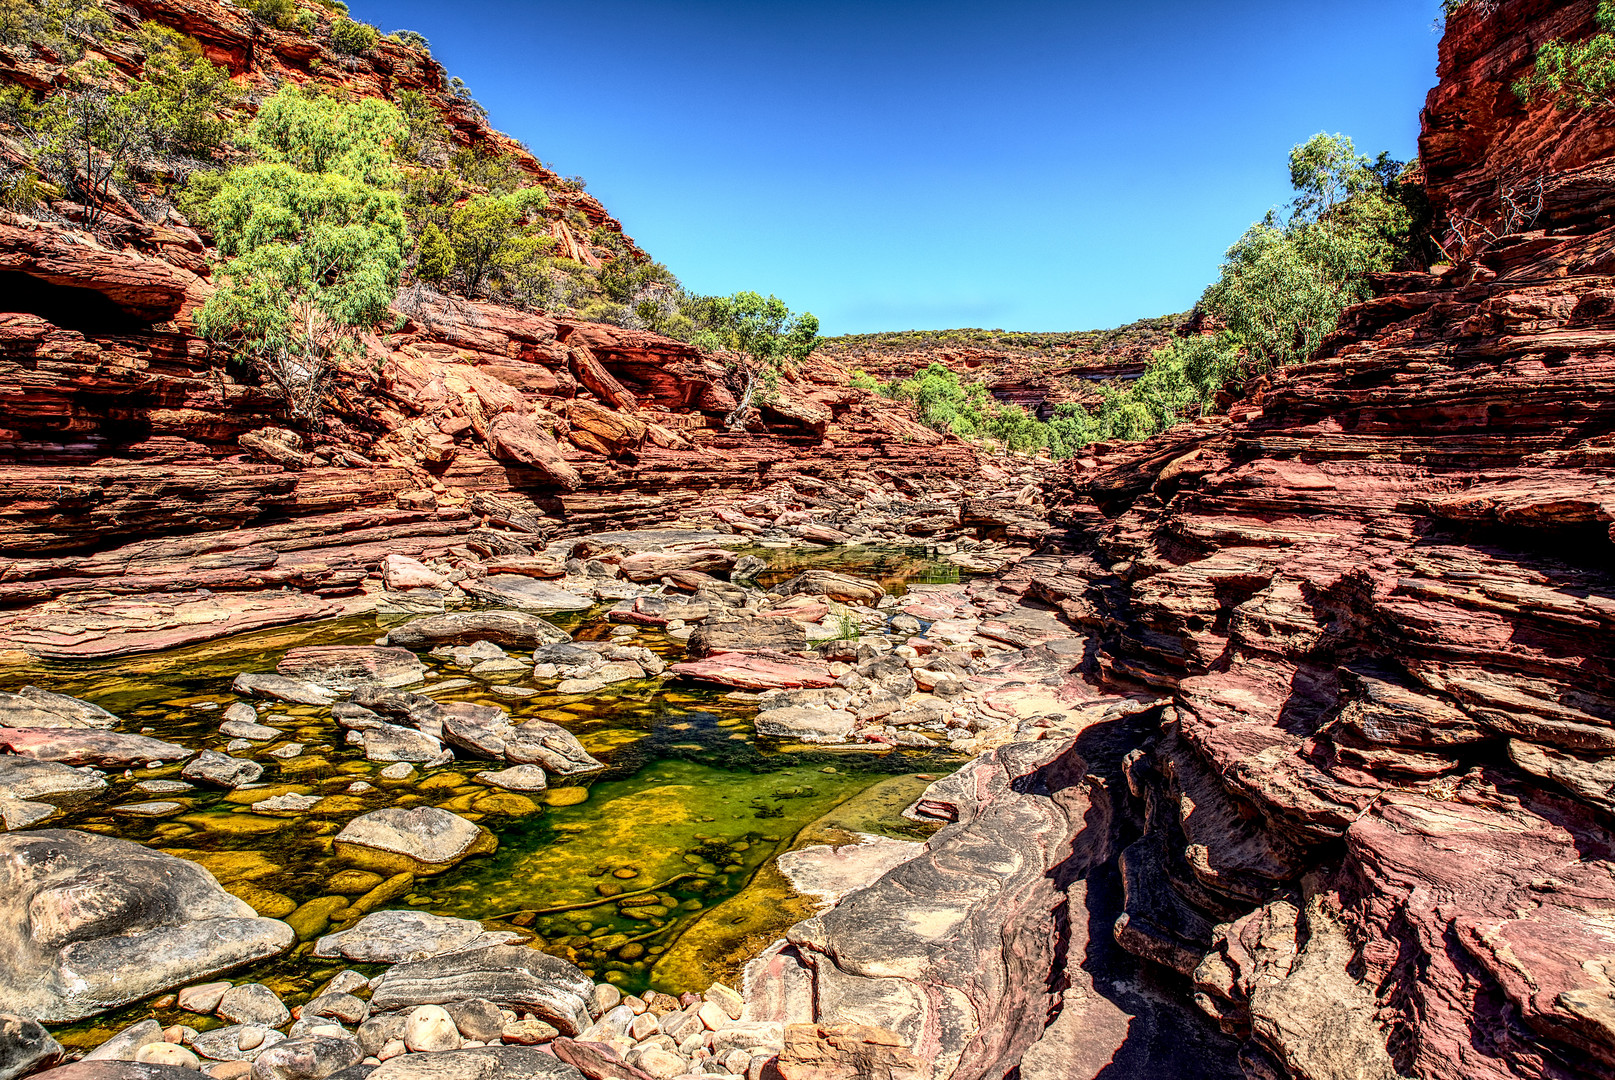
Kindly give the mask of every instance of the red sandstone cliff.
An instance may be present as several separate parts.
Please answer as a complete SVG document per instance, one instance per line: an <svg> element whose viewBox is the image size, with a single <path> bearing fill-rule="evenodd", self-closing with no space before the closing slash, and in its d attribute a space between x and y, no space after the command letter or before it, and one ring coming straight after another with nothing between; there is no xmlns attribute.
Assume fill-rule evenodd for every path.
<svg viewBox="0 0 1615 1080"><path fill-rule="evenodd" d="M1071 469L1062 517L1088 553L1034 587L1096 635L1092 678L1169 695L1162 733L1128 768L1147 826L1122 857L1127 909L1113 931L1121 945L1193 979L1198 1004L1246 1040L1244 1066L1251 1077L1608 1077L1615 1068L1615 837L1615 572L1615 232L1607 212L1615 137L1610 115L1522 107L1509 91L1544 38L1592 31L1593 0L1470 2L1451 17L1424 120L1423 157L1437 213L1467 222L1470 258L1442 273L1386 275L1313 360L1258 381L1230 417L1182 427L1139 447L1105 448ZM1504 220L1499 185L1542 176L1546 210L1537 221Z"/></svg>
<svg viewBox="0 0 1615 1080"><path fill-rule="evenodd" d="M728 433L721 419L736 406L724 366L678 340L406 288L396 305L401 324L342 370L321 431L289 432L273 395L245 380L195 334L190 315L211 290L207 241L173 215L113 214L94 234L72 225L73 207L58 204L53 221L0 211L0 591L0 609L55 603L40 615L0 616L0 638L60 655L124 623L154 626L204 615L234 629L332 614L373 575L383 554L520 554L554 537L689 518L706 519L741 492L771 491L783 506L829 516L871 494L903 504L919 535L968 528L1029 536L1040 528L1023 500L997 499L975 450L914 423L902 409L852 388L833 364L786 382L744 433ZM518 145L492 131L425 54L384 39L365 59L337 55L309 36L261 27L233 6L213 0L140 0L114 13L129 28L148 17L190 34L252 94L286 79L386 97L408 88L425 91L460 137L513 153L554 198L614 232L619 226L592 197L568 189ZM0 79L43 89L64 77L63 65L23 49L0 53ZM108 51L123 72L138 70L138 58Z"/></svg>

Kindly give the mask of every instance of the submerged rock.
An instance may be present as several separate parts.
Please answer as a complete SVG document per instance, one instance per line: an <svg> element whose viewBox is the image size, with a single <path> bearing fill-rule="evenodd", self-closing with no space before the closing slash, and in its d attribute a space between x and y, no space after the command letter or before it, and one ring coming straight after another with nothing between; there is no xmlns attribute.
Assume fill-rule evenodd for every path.
<svg viewBox="0 0 1615 1080"><path fill-rule="evenodd" d="M399 687L417 684L425 680L426 669L415 654L408 649L374 646L351 646L333 645L300 647L289 650L276 667L278 673L338 692L348 692L365 685Z"/></svg>
<svg viewBox="0 0 1615 1080"><path fill-rule="evenodd" d="M342 857L363 868L385 873L435 874L449 869L470 855L490 853L497 848L497 840L485 830L457 815L436 807L424 806L409 809L394 807L363 814L347 824L335 838L336 851Z"/></svg>
<svg viewBox="0 0 1615 1080"><path fill-rule="evenodd" d="M322 937L316 943L313 955L326 958L343 958L356 962L393 964L414 961L471 948L505 944L520 937L508 931L485 932L480 922L437 915L425 912L388 910L369 914L349 929Z"/></svg>
<svg viewBox="0 0 1615 1080"><path fill-rule="evenodd" d="M66 830L47 830L0 836L0 946L9 961L0 967L0 1001L49 1023L70 1022L285 951L295 942L291 929L282 922L258 917L249 905L225 892L203 867L120 839Z"/></svg>
<svg viewBox="0 0 1615 1080"><path fill-rule="evenodd" d="M433 615L413 620L389 631L387 638L389 644L410 649L423 649L441 645L463 645L478 641L489 641L512 648L534 648L541 645L569 642L572 636L538 616L524 611L486 610Z"/></svg>
<svg viewBox="0 0 1615 1080"><path fill-rule="evenodd" d="M79 699L46 691L30 685L23 687L15 693L0 692L0 727L29 728L112 728L118 723L118 717L97 706Z"/></svg>

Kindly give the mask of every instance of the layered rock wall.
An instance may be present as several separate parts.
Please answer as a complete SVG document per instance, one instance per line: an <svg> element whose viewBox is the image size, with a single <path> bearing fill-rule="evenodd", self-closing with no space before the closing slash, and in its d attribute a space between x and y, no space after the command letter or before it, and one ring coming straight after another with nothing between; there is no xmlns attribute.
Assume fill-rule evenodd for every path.
<svg viewBox="0 0 1615 1080"><path fill-rule="evenodd" d="M1121 945L1194 980L1197 1002L1243 1043L1248 1076L1605 1077L1615 1062L1607 911L1615 909L1608 786L1615 777L1612 526L1615 521L1615 237L1593 178L1609 167L1608 116L1521 106L1510 90L1543 39L1591 32L1593 3L1467 3L1452 16L1425 118L1424 159L1437 212L1491 223L1469 259L1439 273L1387 275L1311 361L1262 379L1228 418L1180 428L1139 448L1104 448L1072 471L1062 517L1088 551L1033 587L1094 634L1093 677L1170 695L1166 729L1129 768L1129 781L1146 806L1145 834L1122 854L1127 909L1114 930ZM1542 174L1548 209L1537 222L1499 218L1500 181Z"/></svg>

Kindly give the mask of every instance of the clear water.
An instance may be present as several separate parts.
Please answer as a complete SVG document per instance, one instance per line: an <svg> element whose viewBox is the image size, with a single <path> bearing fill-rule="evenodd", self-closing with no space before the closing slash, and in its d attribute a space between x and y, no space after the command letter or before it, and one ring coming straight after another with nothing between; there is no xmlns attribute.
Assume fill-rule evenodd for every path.
<svg viewBox="0 0 1615 1080"><path fill-rule="evenodd" d="M498 850L435 876L417 878L409 891L382 907L412 907L533 936L534 944L628 990L699 991L715 979L733 980L743 960L813 909L786 886L772 863L778 852L863 831L919 838L926 830L897 816L926 783L959 764L946 753L784 745L755 736L755 706L718 690L655 680L620 683L588 696L566 696L524 677L512 681L540 691L525 699L501 696L480 682L440 694L443 699L499 704L517 719L539 717L568 727L608 769L584 778L553 778L550 791L529 796L498 791L471 780L488 762L458 761L393 784L344 741L327 708L258 703L261 721L285 729L288 739L238 752L266 766L260 787L230 793L197 788L174 796L136 793L140 780L177 778L180 766L111 774L109 791L39 826L88 829L137 841L202 863L229 889L266 914L288 918L306 938L292 954L231 975L263 980L294 1004L345 964L311 957L312 937L335 928L327 916L371 884L333 852L332 836L355 815L391 805L437 805L476 821L499 838ZM370 644L386 627L372 616L257 633L158 654L98 662L40 662L0 668L0 690L31 684L93 701L122 717L121 730L146 733L194 748L224 748L217 726L240 671L271 671L287 649L304 644ZM893 591L910 581L958 580L956 569L909 552L834 549L805 553L765 551L776 579L810 565L879 577ZM197 1025L194 1015L153 1010L148 1003L79 1026L63 1036L88 1045L144 1015ZM252 803L285 791L324 797L310 811L278 814L253 810ZM600 610L555 619L583 639L607 636L611 628ZM182 809L153 819L113 808L158 800L179 802ZM683 647L658 632L642 632L630 640L676 659ZM426 687L466 675L425 655L431 674ZM299 756L281 760L269 752L294 740L304 745ZM375 790L351 795L347 786L362 779Z"/></svg>

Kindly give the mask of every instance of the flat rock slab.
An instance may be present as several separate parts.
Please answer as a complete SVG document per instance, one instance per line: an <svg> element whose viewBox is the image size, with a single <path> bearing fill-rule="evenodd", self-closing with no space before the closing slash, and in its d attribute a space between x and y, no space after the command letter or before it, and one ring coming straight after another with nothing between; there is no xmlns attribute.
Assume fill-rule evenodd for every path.
<svg viewBox="0 0 1615 1080"><path fill-rule="evenodd" d="M915 857L926 849L923 843L869 835L861 836L858 843L839 846L817 845L781 854L777 860L779 868L797 892L816 898L825 906L834 905L851 892L871 885L889 870Z"/></svg>
<svg viewBox="0 0 1615 1080"><path fill-rule="evenodd" d="M822 662L744 653L721 653L701 659L674 664L669 670L673 673L690 679L743 689L758 690L828 687L834 685L834 678Z"/></svg>
<svg viewBox="0 0 1615 1080"><path fill-rule="evenodd" d="M0 639L35 656L51 659L107 658L164 650L256 630L333 617L343 612L343 605L295 592L214 593L199 592L142 594L85 600L59 599L0 619Z"/></svg>
<svg viewBox="0 0 1615 1080"><path fill-rule="evenodd" d="M11 831L29 828L46 820L58 812L58 808L49 803L14 799L0 796L0 830Z"/></svg>
<svg viewBox="0 0 1615 1080"><path fill-rule="evenodd" d="M276 667L279 674L338 692L349 692L362 685L379 685L396 688L424 682L427 671L417 656L406 648L332 645L299 647L289 650Z"/></svg>
<svg viewBox="0 0 1615 1080"><path fill-rule="evenodd" d="M0 756L0 796L16 800L50 800L65 801L94 795L106 789L107 781L100 776L63 763L15 755Z"/></svg>
<svg viewBox="0 0 1615 1080"><path fill-rule="evenodd" d="M571 642L571 635L530 612L511 610L485 610L470 612L456 612L421 617L390 630L387 636L388 644L410 649L428 649L443 645L466 645L479 641L487 641L513 648L535 648L541 645Z"/></svg>
<svg viewBox="0 0 1615 1080"><path fill-rule="evenodd" d="M372 980L371 1008L375 1011L391 1011L427 1004L441 1004L480 998L505 1008L534 1013L566 1035L575 1035L591 1023L586 1003L595 991L593 981L572 963L528 948L507 945L448 954L421 961L397 965Z"/></svg>
<svg viewBox="0 0 1615 1080"><path fill-rule="evenodd" d="M235 692L246 696L267 698L305 705L330 705L336 700L337 694L331 690L300 679L296 679L273 673L240 673L230 687Z"/></svg>
<svg viewBox="0 0 1615 1080"><path fill-rule="evenodd" d="M79 699L43 690L33 686L24 686L15 693L0 692L0 727L83 728L109 729L117 725L118 717L97 706Z"/></svg>
<svg viewBox="0 0 1615 1080"><path fill-rule="evenodd" d="M68 830L42 830L0 836L0 949L9 961L0 967L0 998L11 1008L47 1023L68 1023L283 952L296 942L286 923L258 917L249 905L224 891L203 867L123 840Z"/></svg>
<svg viewBox="0 0 1615 1080"><path fill-rule="evenodd" d="M174 762L188 758L195 752L179 745L141 735L90 729L0 729L0 747L12 753L40 760L66 763L72 765L96 765L112 767L128 767L152 761Z"/></svg>
<svg viewBox="0 0 1615 1080"><path fill-rule="evenodd" d="M491 834L464 818L436 807L424 806L406 809L394 807L370 812L351 820L335 838L336 851L342 857L364 868L387 873L413 872L419 874L432 874L445 871L471 855L491 852L497 848L497 841Z"/></svg>
<svg viewBox="0 0 1615 1080"><path fill-rule="evenodd" d="M325 958L342 958L356 962L394 964L415 961L472 948L506 944L519 938L517 934L506 932L486 932L480 922L437 915L420 911L389 910L369 914L349 929L321 937L316 943L314 955Z"/></svg>
<svg viewBox="0 0 1615 1080"><path fill-rule="evenodd" d="M585 1080L585 1074L554 1056L536 1049L514 1046L489 1046L433 1053L406 1054L391 1058L368 1075L375 1080Z"/></svg>
<svg viewBox="0 0 1615 1080"><path fill-rule="evenodd" d="M594 601L540 579L518 574L495 574L479 580L466 580L460 584L465 592L484 601L523 611L541 613L579 611L594 607Z"/></svg>
<svg viewBox="0 0 1615 1080"><path fill-rule="evenodd" d="M588 536L588 543L593 549L618 548L633 552L679 547L724 547L729 548L749 546L753 541L744 535L706 530L676 529L648 529L601 533ZM576 541L564 541L560 546L569 550Z"/></svg>
<svg viewBox="0 0 1615 1080"><path fill-rule="evenodd" d="M858 723L853 713L826 708L787 706L760 712L755 719L755 731L759 735L798 740L805 742L831 744L844 743Z"/></svg>

